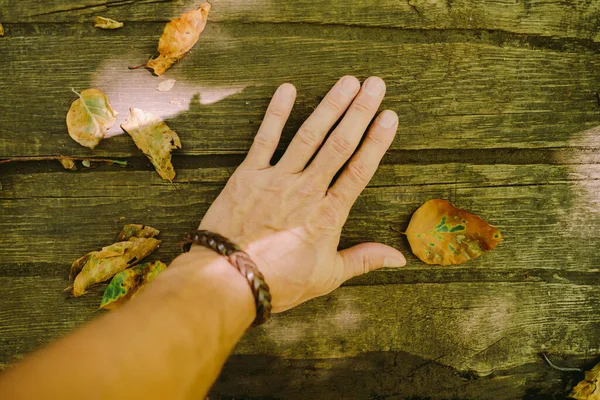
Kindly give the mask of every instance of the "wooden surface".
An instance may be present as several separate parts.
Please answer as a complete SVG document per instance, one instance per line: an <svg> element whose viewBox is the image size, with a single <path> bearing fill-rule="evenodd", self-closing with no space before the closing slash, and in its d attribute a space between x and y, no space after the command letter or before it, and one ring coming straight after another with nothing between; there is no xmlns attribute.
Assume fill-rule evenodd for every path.
<svg viewBox="0 0 600 400"><path fill-rule="evenodd" d="M153 77L148 71L126 69L153 56L165 21L200 4L196 1L0 0L0 20L7 32L0 40L0 158L57 155L127 159L128 168L94 164L92 168L68 173L55 161L4 164L0 166L0 361L3 367L94 317L104 286L77 300L64 295L70 262L85 253L110 243L123 224L137 221L160 228L164 244L153 257L169 262L176 254L181 233L194 228L250 145L272 92L281 82L290 81L298 88L298 100L278 153L337 78L345 74L383 76L389 88L384 106L399 112L400 132L372 182L356 203L343 234L342 247L373 239L397 247L408 256L406 268L382 270L354 279L330 295L276 316L267 326L251 330L235 350L209 398L356 399L448 398L471 399L560 398L580 376L551 370L538 355L545 351L561 365L588 367L597 362L600 351L600 238L600 131L592 128L600 123L600 2L581 0L471 0L343 1L215 0L207 27L196 48L162 78ZM117 128L92 152L69 139L64 120L75 90L95 87L106 92L123 122L131 105L162 115L184 143L173 162L178 173L174 185L162 181L130 139ZM429 198L445 198L498 226L506 240L493 252L459 267L425 266L412 255L405 239L392 229L404 229L416 208ZM91 21L96 14L125 21L125 28L115 31L93 30ZM178 81L170 92L157 92L156 85L169 77Z"/></svg>

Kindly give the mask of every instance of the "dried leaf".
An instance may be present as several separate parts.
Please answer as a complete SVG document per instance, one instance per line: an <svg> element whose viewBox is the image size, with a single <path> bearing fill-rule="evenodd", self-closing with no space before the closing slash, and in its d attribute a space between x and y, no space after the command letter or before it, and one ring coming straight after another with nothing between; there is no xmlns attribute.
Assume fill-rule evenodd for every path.
<svg viewBox="0 0 600 400"><path fill-rule="evenodd" d="M127 269L115 275L108 286L105 290L100 307L106 309L114 309L120 306L133 297L149 282L161 272L167 268L167 265L159 261L141 264Z"/></svg>
<svg viewBox="0 0 600 400"><path fill-rule="evenodd" d="M130 114L125 123L120 126L132 137L137 146L150 160L161 177L166 180L172 181L176 174L173 166L171 163L171 150L181 148L181 143L177 133L171 130L160 118L136 108L130 108Z"/></svg>
<svg viewBox="0 0 600 400"><path fill-rule="evenodd" d="M201 5L199 9L185 13L179 17L172 20L166 25L159 41L158 50L160 54L156 59L152 59L145 64L146 67L153 69L155 74L159 76L166 72L170 67L184 56L194 46L205 27L207 20L208 14L211 8L211 4L207 2Z"/></svg>
<svg viewBox="0 0 600 400"><path fill-rule="evenodd" d="M446 200L434 199L426 202L414 213L407 229L406 234L412 250L414 254L426 263L443 265L460 264L477 257L494 248L502 239L499 230L489 225L479 217L457 208Z"/></svg>
<svg viewBox="0 0 600 400"><path fill-rule="evenodd" d="M73 102L67 115L67 125L70 136L77 142L82 145L94 149L104 137L108 129L113 126L117 120L116 116L117 114L112 108L106 96L100 91L96 89L88 89L76 94L80 97Z"/></svg>
<svg viewBox="0 0 600 400"><path fill-rule="evenodd" d="M59 161L65 169L69 170L70 171L76 171L77 169L75 162L72 158L66 157L61 157L59 160Z"/></svg>
<svg viewBox="0 0 600 400"><path fill-rule="evenodd" d="M157 90L163 92L170 91L174 86L176 82L176 80L174 79L170 79L163 81L157 86Z"/></svg>
<svg viewBox="0 0 600 400"><path fill-rule="evenodd" d="M4 36L5 32L4 28L0 22L0 36Z"/></svg>
<svg viewBox="0 0 600 400"><path fill-rule="evenodd" d="M155 250L160 245L161 241L154 238L137 238L133 237L127 241L115 243L109 246L105 247L100 251L91 252L74 262L71 267L70 277L76 276L73 285L73 296L78 297L85 293L88 288L93 285L107 280L116 274L136 264Z"/></svg>
<svg viewBox="0 0 600 400"><path fill-rule="evenodd" d="M141 224L126 224L117 237L117 242L129 240L131 238L137 237L138 238L146 238L155 237L159 235L160 231L154 228L149 226L145 226Z"/></svg>
<svg viewBox="0 0 600 400"><path fill-rule="evenodd" d="M116 244L137 238L148 238L158 236L160 231L152 227L139 224L126 224L118 236ZM79 274L92 255L99 252L90 252L77 260L72 264L69 279L73 280L77 274ZM102 249L105 250L104 256L117 256L123 253L120 250L108 249L112 246L109 246ZM120 220L125 219L125 217L121 217Z"/></svg>
<svg viewBox="0 0 600 400"><path fill-rule="evenodd" d="M83 166L87 168L91 167L91 163L90 160L83 160L82 163Z"/></svg>
<svg viewBox="0 0 600 400"><path fill-rule="evenodd" d="M104 29L117 29L122 27L125 25L121 22L119 22L112 19L99 16L95 16L95 22L94 27Z"/></svg>
<svg viewBox="0 0 600 400"><path fill-rule="evenodd" d="M600 388L598 388L600 375L600 362L590 370L585 372L584 380L580 381L573 389L569 395L569 397L579 400L600 400Z"/></svg>

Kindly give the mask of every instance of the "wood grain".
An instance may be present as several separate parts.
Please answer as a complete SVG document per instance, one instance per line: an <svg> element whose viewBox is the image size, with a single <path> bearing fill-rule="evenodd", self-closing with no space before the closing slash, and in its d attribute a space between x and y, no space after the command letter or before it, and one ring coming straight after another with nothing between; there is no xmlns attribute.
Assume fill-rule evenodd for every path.
<svg viewBox="0 0 600 400"><path fill-rule="evenodd" d="M144 70L129 71L126 67L146 61L154 52L161 28L158 24L143 24L112 32L99 32L79 26L44 25L17 25L13 36L0 40L3 68L0 89L11 101L0 102L0 157L50 155L91 155L91 151L78 145L68 137L64 119L74 95L70 90L94 87L105 91L123 121L132 105L164 117L182 139L183 149L179 154L195 155L232 153L241 154L247 150L259 125L271 95L279 84L289 80L298 87L298 101L282 140L283 147L334 82L343 74L355 74L362 78L378 74L387 81L388 93L382 107L394 109L400 116L400 131L392 149L430 149L551 148L572 146L574 141L588 148L587 137L577 133L598 124L600 116L596 93L600 79L600 55L595 51L583 49L539 48L533 43L485 35L477 36L451 33L430 37L377 28L342 27L338 28L277 25L270 26L218 24L209 25L197 47L166 75L178 82L170 92L160 92L155 88L161 80ZM95 156L120 157L140 154L125 134L105 141L93 152Z"/></svg>
<svg viewBox="0 0 600 400"><path fill-rule="evenodd" d="M498 283L465 282L461 283L342 287L330 295L309 302L293 310L276 316L264 327L250 330L233 353L243 355L265 355L288 359L314 359L351 357L370 352L404 352L463 371L470 370L482 376L521 365L536 362L540 351L581 356L598 351L600 317L595 310L600 306L600 293L595 286L584 285L533 283ZM77 326L94 317L101 297L99 288L80 299L72 299L62 292L65 283L60 279L34 277L0 277L0 293L4 300L0 309L1 326L0 359L9 360L67 333Z"/></svg>
<svg viewBox="0 0 600 400"><path fill-rule="evenodd" d="M366 241L381 241L405 252L409 264L403 269L383 269L351 280L335 292L277 316L266 326L251 330L239 344L209 398L254 398L319 399L358 398L541 398L564 394L573 376L549 370L537 355L544 350L563 365L591 367L600 351L598 228L600 221L600 128L600 109L597 92L600 87L600 3L587 0L382 0L378 2L307 0L215 0L208 25L196 48L162 78L153 77L147 70L127 70L153 56L165 21L201 4L203 0L47 0L0 0L0 19L7 31L0 41L2 64L0 76L0 158L57 155L127 159L128 168L94 164L70 174L56 162L9 163L0 168L0 369L95 317L105 284L94 287L89 294L75 300L64 294L70 262L84 253L111 243L124 223L144 223L160 228L163 245L152 258L170 262L179 252L178 243L185 231L193 230L248 149L273 91L286 80L298 87L298 99L275 159L282 154L290 138L340 75L382 76L389 88L382 108L394 109L401 116L398 135L377 174L356 203L342 235L342 248ZM162 116L182 138L183 148L173 159L178 174L174 184L164 183L119 127L93 152L74 143L66 133L65 116L76 91L92 87L105 91L123 121L131 105ZM506 239L497 249L464 265L444 268L424 265L414 257L401 234L419 204L436 197L447 199L498 226ZM114 32L95 30L91 21L96 14L125 21L125 27ZM159 92L156 88L165 78L178 81L170 92Z"/></svg>
<svg viewBox="0 0 600 400"><path fill-rule="evenodd" d="M498 30L523 34L568 37L599 41L598 24L599 4L593 1L579 0L564 1L506 0L382 0L375 3L365 0L344 1L306 0L289 1L283 0L262 0L249 2L241 0L214 0L209 22L263 23L289 23L373 26L409 29L467 29ZM183 1L155 0L136 1L122 0L80 0L75 3L68 0L50 0L42 2L31 0L0 0L1 19L7 23L32 22L91 22L94 15L101 15L123 21L166 21L199 6L204 0Z"/></svg>
<svg viewBox="0 0 600 400"><path fill-rule="evenodd" d="M355 205L343 233L342 246L373 240L385 242L410 254L406 239L392 229L401 230L406 227L411 215L419 205L432 198L446 198L458 206L480 215L502 231L505 240L496 250L470 263L468 267L492 270L496 272L509 270L548 269L558 271L586 271L597 266L597 249L600 242L595 233L600 217L600 166L595 164L570 166L544 165L470 165L456 163L424 165L383 165ZM124 170L106 166L69 174L57 165L55 171L30 174L10 173L3 176L0 197L3 213L0 219L0 245L3 249L2 265L41 264L67 265L83 253L111 243L123 224L132 222L149 224L163 231L164 245L158 253L169 262L178 252L178 244L184 232L193 229L225 183L233 168L179 169L175 186L162 181L154 171ZM416 258L409 256L410 266L424 268ZM59 276L61 269L53 269Z"/></svg>
<svg viewBox="0 0 600 400"><path fill-rule="evenodd" d="M539 361L508 370L498 371L484 378L476 376L473 371L458 371L435 361L423 359L412 354L401 352L372 352L355 357L323 359L283 359L278 357L237 355L230 357L219 379L209 394L210 399L235 399L242 393L249 398L270 399L274 398L297 399L317 398L326 400L351 399L493 399L501 400L512 399L552 399L552 393L558 399L561 393L568 393L568 385L579 380L579 375L574 373L568 374L552 370ZM593 366L593 357L582 359L570 356L567 360L559 359L562 365L580 365Z"/></svg>

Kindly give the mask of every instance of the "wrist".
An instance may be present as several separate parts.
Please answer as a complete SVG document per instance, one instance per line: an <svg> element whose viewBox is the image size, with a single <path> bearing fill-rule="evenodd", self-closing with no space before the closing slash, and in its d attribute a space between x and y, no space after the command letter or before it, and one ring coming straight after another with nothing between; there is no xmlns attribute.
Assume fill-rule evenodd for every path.
<svg viewBox="0 0 600 400"><path fill-rule="evenodd" d="M256 316L253 325L261 325L269 319L272 309L272 298L269 287L265 280L264 276L248 253L240 248L239 245L218 233L207 230L200 230L186 234L182 246L183 252L189 252L192 246L197 245L201 247L209 249L220 255L226 257L228 261L247 281L254 297L256 310Z"/></svg>
<svg viewBox="0 0 600 400"><path fill-rule="evenodd" d="M174 260L169 269L172 275L170 278L178 293L177 297L183 301L182 306L193 324L204 327L208 321L219 321L220 336L225 339L230 338L234 343L239 339L255 318L256 312L253 295L247 280L230 264L228 260L209 249L194 245L190 251L179 256ZM215 318L211 317L207 314L212 314Z"/></svg>

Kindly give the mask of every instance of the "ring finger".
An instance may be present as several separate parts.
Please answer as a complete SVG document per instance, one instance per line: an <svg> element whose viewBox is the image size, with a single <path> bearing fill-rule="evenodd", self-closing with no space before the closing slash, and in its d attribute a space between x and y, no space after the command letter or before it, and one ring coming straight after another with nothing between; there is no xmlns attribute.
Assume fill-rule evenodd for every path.
<svg viewBox="0 0 600 400"><path fill-rule="evenodd" d="M386 90L385 84L381 78L371 77L364 82L363 86L340 123L332 133L313 161L304 171L309 174L317 176L322 183L328 186L336 174L353 154L382 101Z"/></svg>

